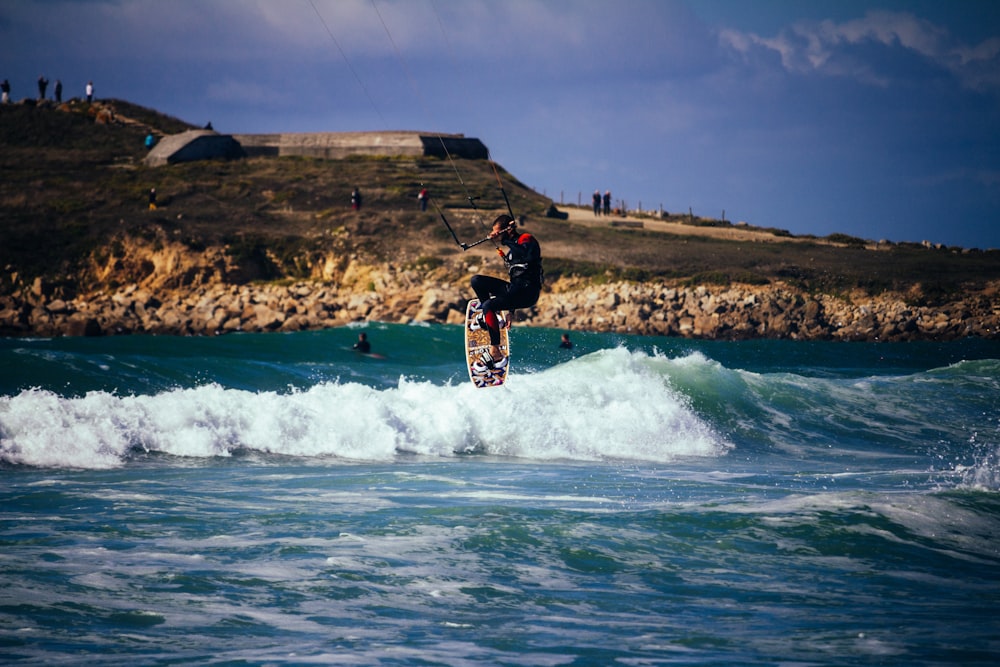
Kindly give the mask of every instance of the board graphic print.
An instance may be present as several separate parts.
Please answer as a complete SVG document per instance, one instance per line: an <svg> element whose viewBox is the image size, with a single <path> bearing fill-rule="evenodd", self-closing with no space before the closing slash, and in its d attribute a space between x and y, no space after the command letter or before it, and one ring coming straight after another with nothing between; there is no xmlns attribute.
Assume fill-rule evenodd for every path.
<svg viewBox="0 0 1000 667"><path fill-rule="evenodd" d="M467 362L470 378L475 386L480 388L484 387L499 386L505 383L509 369L509 337L508 330L505 326L501 326L500 350L503 356L495 362L492 368L481 362L480 358L483 352L489 349L490 343L489 331L485 326L481 326L476 320L481 309L478 299L473 299L467 303L465 330L465 345Z"/></svg>

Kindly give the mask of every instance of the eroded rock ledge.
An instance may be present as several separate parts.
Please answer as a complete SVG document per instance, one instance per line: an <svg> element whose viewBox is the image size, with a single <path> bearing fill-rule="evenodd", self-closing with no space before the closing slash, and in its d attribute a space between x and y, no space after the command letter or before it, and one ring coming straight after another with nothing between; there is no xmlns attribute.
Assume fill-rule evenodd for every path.
<svg viewBox="0 0 1000 667"><path fill-rule="evenodd" d="M0 336L114 335L132 333L183 335L211 335L239 331L294 331L332 327L360 321L461 323L466 299L471 296L467 278L435 278L432 273L353 263L334 279L318 279L287 284L265 283L234 284L205 280L178 287L138 283L67 300L50 294L41 280L0 297ZM1000 301L997 286L936 307L910 305L905 294L885 294L877 296L808 294L787 285L745 285L685 287L667 284L610 283L597 285L577 279L560 279L547 286L536 308L520 312L520 324L552 328L732 340L758 338L863 341L951 340L968 336L1000 338Z"/></svg>

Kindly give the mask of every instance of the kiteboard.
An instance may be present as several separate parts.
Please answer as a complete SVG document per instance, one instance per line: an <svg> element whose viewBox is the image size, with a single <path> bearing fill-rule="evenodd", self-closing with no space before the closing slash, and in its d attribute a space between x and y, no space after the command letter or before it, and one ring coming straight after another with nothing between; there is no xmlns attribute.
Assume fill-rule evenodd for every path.
<svg viewBox="0 0 1000 667"><path fill-rule="evenodd" d="M373 359L381 360L385 360L387 358L383 355L378 353L367 352L360 352L355 348L351 348L345 347L342 349L349 351L357 353L358 356Z"/></svg>
<svg viewBox="0 0 1000 667"><path fill-rule="evenodd" d="M500 348L502 356L489 366L481 361L482 354L490 348L490 338L488 329L476 321L481 310L479 299L473 299L468 302L467 306L465 328L465 345L469 375L474 385L478 388L504 385L509 371L509 338L508 329L502 320L500 330Z"/></svg>
<svg viewBox="0 0 1000 667"><path fill-rule="evenodd" d="M354 352L357 356L380 360L384 360L387 358L383 355L378 353L368 352L363 352L355 347L341 346L340 349L349 352Z"/></svg>

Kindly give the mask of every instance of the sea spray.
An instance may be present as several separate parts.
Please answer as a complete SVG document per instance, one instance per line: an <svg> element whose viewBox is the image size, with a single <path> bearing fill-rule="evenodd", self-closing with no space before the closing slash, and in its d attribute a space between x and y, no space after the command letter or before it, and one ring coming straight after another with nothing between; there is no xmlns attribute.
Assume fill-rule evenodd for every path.
<svg viewBox="0 0 1000 667"><path fill-rule="evenodd" d="M507 387L493 391L477 389L468 383L440 384L401 378L395 388L379 389L352 382L322 382L306 390L251 392L213 384L140 396L117 396L102 391L68 399L47 391L31 390L0 400L0 422L3 426L0 454L6 462L40 466L105 467L126 462L132 453L157 453L196 458L227 456L243 451L294 456L332 457L349 461L385 461L401 454L444 456L472 453L523 458L580 460L631 459L664 462L683 456L719 456L730 447L648 363L645 353L616 349L599 352L544 371L519 376Z"/></svg>

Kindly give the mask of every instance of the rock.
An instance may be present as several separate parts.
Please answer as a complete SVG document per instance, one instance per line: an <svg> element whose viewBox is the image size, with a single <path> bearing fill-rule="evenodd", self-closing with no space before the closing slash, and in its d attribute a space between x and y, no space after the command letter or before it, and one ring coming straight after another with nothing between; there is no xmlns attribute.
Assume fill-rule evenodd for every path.
<svg viewBox="0 0 1000 667"><path fill-rule="evenodd" d="M96 318L70 318L65 324L63 330L66 336L83 336L92 337L101 336L103 332L102 328Z"/></svg>
<svg viewBox="0 0 1000 667"><path fill-rule="evenodd" d="M61 299L55 299L47 304L46 307L49 312L53 314L60 314L70 312L70 308L68 304Z"/></svg>
<svg viewBox="0 0 1000 667"><path fill-rule="evenodd" d="M37 279L27 287L18 283L0 297L0 335L102 335L133 332L184 335L236 331L294 331L342 325L356 321L463 323L464 305L469 295L467 276L442 281L427 274L386 265L370 266L358 259L330 258L337 280L299 281L290 285L267 283L228 284L218 256L207 250L202 257L161 239L158 244L123 243L117 262L125 266L148 265L129 282L112 273L125 287L67 298L61 289ZM807 294L787 285L682 286L677 284L627 282L598 284L577 277L560 278L547 285L536 308L521 311L523 322L534 326L734 340L761 337L831 340L941 340L965 336L1000 337L1000 286L993 285L973 294L956 296L954 302L937 308L912 306L915 294Z"/></svg>
<svg viewBox="0 0 1000 667"><path fill-rule="evenodd" d="M545 213L545 217L554 219L567 220L569 216L567 212L562 212L557 209L554 204L549 206Z"/></svg>

